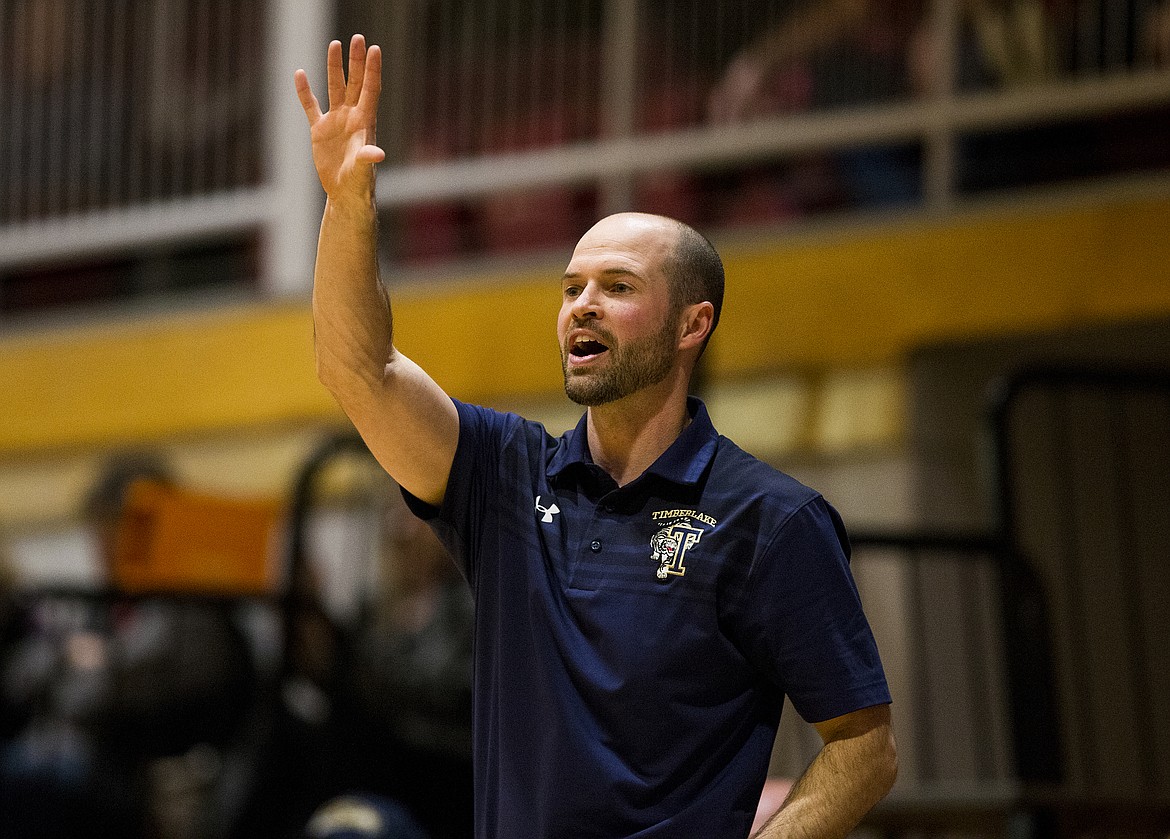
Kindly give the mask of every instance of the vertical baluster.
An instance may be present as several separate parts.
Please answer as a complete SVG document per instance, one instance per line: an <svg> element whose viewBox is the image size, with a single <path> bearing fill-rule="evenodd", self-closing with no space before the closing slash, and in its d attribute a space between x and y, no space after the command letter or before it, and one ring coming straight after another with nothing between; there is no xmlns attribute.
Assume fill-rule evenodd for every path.
<svg viewBox="0 0 1170 839"><path fill-rule="evenodd" d="M938 775L938 757L935 727L932 709L936 700L932 687L928 645L924 625L924 616L926 612L926 585L923 579L924 569L921 555L915 548L907 551L908 566L907 579L907 604L906 619L908 628L907 635L912 647L910 653L914 687L911 702L911 711L915 734L912 745L914 749L919 782L928 782L936 780Z"/></svg>
<svg viewBox="0 0 1170 839"><path fill-rule="evenodd" d="M529 22L527 43L528 57L526 78L528 83L523 143L526 148L535 148L543 144L540 131L540 120L549 118L549 111L542 107L543 82L545 65L543 59L548 44L549 34L546 30L543 18L544 2L532 3L532 18Z"/></svg>
<svg viewBox="0 0 1170 839"><path fill-rule="evenodd" d="M147 202L157 201L162 193L163 164L158 139L161 130L160 125L165 118L162 109L166 94L163 88L163 74L160 69L172 51L171 37L167 27L169 0L149 0L146 26L142 34L147 39L143 50L134 52L142 56L143 68L142 88L139 101L143 107L142 121L146 192L144 197Z"/></svg>
<svg viewBox="0 0 1170 839"><path fill-rule="evenodd" d="M229 71L245 52L233 36L238 30L240 39L247 37L244 29L233 29L235 15L233 11L234 3L223 0L216 0L208 48L211 57L209 78L210 89L218 93L219 107L229 112L233 124L241 123L251 110L245 108L243 93L232 80L240 78ZM205 187L209 193L229 188L227 175L230 156L242 154L239 145L251 139L244 131L218 132L209 146Z"/></svg>
<svg viewBox="0 0 1170 839"><path fill-rule="evenodd" d="M215 45L214 32L214 17L210 0L194 0L194 26L188 37L192 64L190 76L194 83L190 85L192 100L189 107L178 109L188 122L179 136L189 149L183 164L190 169L182 174L182 193L194 196L206 195L209 191L207 181L208 157L215 154L225 122L231 119L230 104L214 82L211 68L212 60L223 60L224 50L219 50L216 59L211 58Z"/></svg>
<svg viewBox="0 0 1170 839"><path fill-rule="evenodd" d="M128 4L133 0L110 0L109 24L111 65L110 72L110 99L116 108L107 121L105 134L109 192L104 200L113 206L125 206L137 191L136 152L137 145L136 128L140 104L135 96L134 75L129 59L129 44L133 43L132 25L128 13Z"/></svg>
<svg viewBox="0 0 1170 839"><path fill-rule="evenodd" d="M1078 525L1074 460L1066 454L1077 451L1080 443L1068 418L1074 416L1075 398L1070 386L1056 392L1052 407L1056 443L1053 447L1052 474L1056 476L1055 484L1060 491L1059 508L1064 514L1064 520L1059 530L1061 541L1058 550L1059 581L1068 613L1074 616L1067 623L1067 650L1078 651L1088 649L1089 640L1086 628L1077 616L1082 610L1086 594L1081 566L1081 537ZM1096 732L1092 717L1090 679L1078 679L1069 695L1071 723L1074 727L1072 767L1077 774L1071 780L1092 786L1098 782ZM1068 684L1060 674L1065 688Z"/></svg>
<svg viewBox="0 0 1170 839"><path fill-rule="evenodd" d="M1128 666L1133 705L1127 710L1138 751L1135 760L1138 768L1137 775L1144 793L1156 792L1159 772L1156 750L1156 739L1143 730L1150 720L1156 719L1151 693L1151 680L1149 672L1143 601L1143 568L1145 559L1137 532L1141 525L1134 513L1137 475L1136 465L1142 429L1132 434L1128 419L1132 410L1138 407L1138 401L1131 392L1114 394L1108 419L1112 448L1113 505L1117 513L1116 533L1117 543L1116 556L1129 565L1119 575L1125 613L1118 616L1124 625L1128 650L1123 653Z"/></svg>
<svg viewBox="0 0 1170 839"><path fill-rule="evenodd" d="M103 169L103 159L106 141L104 126L109 120L115 105L111 97L110 72L113 57L106 53L110 48L110 39L106 29L108 25L108 10L106 0L92 0L87 36L90 46L86 76L88 83L86 91L87 117L83 134L84 166L79 198L80 210L92 213L100 204L102 197L109 189Z"/></svg>
<svg viewBox="0 0 1170 839"><path fill-rule="evenodd" d="M1104 3L1102 9L1101 33L1102 67L1106 74L1124 70L1126 65L1127 17L1130 13L1130 2L1123 2Z"/></svg>
<svg viewBox="0 0 1170 839"><path fill-rule="evenodd" d="M1101 73L1103 64L1102 47L1102 18L1103 12L1101 0L1083 0L1079 5L1078 35L1080 51L1083 56L1083 70L1086 75L1095 76Z"/></svg>
<svg viewBox="0 0 1170 839"><path fill-rule="evenodd" d="M152 20L157 0L119 0L122 27L126 34L124 60L128 107L127 122L129 127L125 167L127 175L126 201L129 205L147 199L150 191L149 163L146 152L146 123L149 111L148 94L151 36L153 25Z"/></svg>
<svg viewBox="0 0 1170 839"><path fill-rule="evenodd" d="M85 148L88 138L86 112L95 105L91 86L85 82L97 74L97 67L102 58L101 47L87 43L87 32L93 33L92 25L86 26L91 16L92 0L72 0L67 29L69 33L67 47L64 51L68 64L65 77L68 91L66 106L66 125L63 138L64 151L63 170L63 212L74 216L81 208L82 179L87 176L87 168L82 165L86 159Z"/></svg>
<svg viewBox="0 0 1170 839"><path fill-rule="evenodd" d="M464 22L464 39L459 60L459 83L467 95L477 82L480 90L478 131L475 124L469 95L465 96L461 111L466 109L467 121L465 128L466 134L458 138L458 152L460 156L478 156L492 148L493 115L494 103L496 99L499 70L498 14L496 0L491 0L484 10L482 30L478 37L473 34L477 25L476 17L469 6ZM473 47L477 42L480 46L478 51ZM478 142L474 138L478 132Z"/></svg>
<svg viewBox="0 0 1170 839"><path fill-rule="evenodd" d="M206 95L198 70L198 58L201 34L197 24L192 26L191 14L198 12L204 0L170 0L167 6L169 27L164 19L164 28L172 32L170 44L156 68L159 78L158 92L160 97L157 105L163 116L161 124L162 136L154 139L169 151L170 167L167 198L176 199L184 194L188 167L197 152L205 127L197 121L201 98Z"/></svg>
<svg viewBox="0 0 1170 839"><path fill-rule="evenodd" d="M454 142L452 133L456 122L463 117L457 110L457 84L454 43L452 33L454 0L437 0L439 12L437 22L428 14L426 38L428 43L434 43L433 52L422 61L428 67L436 86L433 97L426 97L432 103L430 108L425 107L422 97L416 105L424 115L420 120L420 124L430 126L430 136L426 138L428 144L432 143L444 158L453 150Z"/></svg>
<svg viewBox="0 0 1170 839"><path fill-rule="evenodd" d="M272 0L248 0L242 4L235 0L224 0L226 8L235 10L225 25L225 39L227 56L223 58L226 89L232 90L233 95L238 97L237 107L246 128L240 132L241 144L226 146L224 155L226 172L224 184L233 187L251 183L256 175L257 150L260 146L260 111L267 105L256 85L238 84L237 80L247 77L249 56L263 53L266 49L265 40L272 36L265 23L270 19L266 8Z"/></svg>
<svg viewBox="0 0 1170 839"><path fill-rule="evenodd" d="M19 177L16 158L20 137L18 132L19 102L14 81L16 70L12 57L12 29L14 14L6 0L0 0L0 114L5 116L0 122L0 224L10 224L17 220L13 205L15 194L15 181Z"/></svg>
<svg viewBox="0 0 1170 839"><path fill-rule="evenodd" d="M46 176L42 215L53 216L61 214L64 210L65 152L65 134L67 121L69 69L72 62L67 54L71 46L68 39L66 23L70 6L69 0L48 0L41 4L43 26L34 48L45 51L43 70L48 82L45 97L48 111L44 135L46 142L45 165Z"/></svg>
<svg viewBox="0 0 1170 839"><path fill-rule="evenodd" d="M572 140L573 129L572 116L568 99L566 80L568 12L567 8L568 0L557 0L555 8L553 47L553 55L549 57L553 72L551 98L554 104L554 112L564 120L565 128L570 135L567 139Z"/></svg>
<svg viewBox="0 0 1170 839"><path fill-rule="evenodd" d="M503 138L504 149L517 150L524 145L517 143L518 131L518 122L520 114L518 105L521 87L519 76L519 56L520 46L521 10L515 0L505 0L506 8L507 36L505 51L504 84L502 107L498 108L496 114L497 120L502 120L504 129Z"/></svg>

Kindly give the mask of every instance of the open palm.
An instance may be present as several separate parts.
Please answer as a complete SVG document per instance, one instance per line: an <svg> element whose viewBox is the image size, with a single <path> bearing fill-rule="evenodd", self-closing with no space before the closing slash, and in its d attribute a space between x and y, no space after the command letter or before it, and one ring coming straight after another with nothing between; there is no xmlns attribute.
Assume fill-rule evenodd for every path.
<svg viewBox="0 0 1170 839"><path fill-rule="evenodd" d="M374 164L385 158L385 153L375 143L377 109L381 86L381 51L375 44L367 49L363 35L354 35L350 47L348 80L343 70L342 45L338 40L330 43L327 56L327 71L329 110L324 114L303 70L297 70L294 79L297 93L309 122L314 164L323 187L330 198L369 195L372 188Z"/></svg>

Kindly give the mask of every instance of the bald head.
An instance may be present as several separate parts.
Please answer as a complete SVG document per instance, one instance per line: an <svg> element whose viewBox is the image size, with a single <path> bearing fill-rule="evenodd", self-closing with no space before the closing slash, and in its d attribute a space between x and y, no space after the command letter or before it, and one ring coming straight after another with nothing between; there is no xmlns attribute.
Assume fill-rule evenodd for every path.
<svg viewBox="0 0 1170 839"><path fill-rule="evenodd" d="M666 216L625 211L602 218L580 240L578 247L628 246L636 242L641 249L654 251L670 284L672 310L676 312L687 306L706 301L712 304L714 313L707 341L718 323L724 295L724 269L720 256L709 240L687 224Z"/></svg>

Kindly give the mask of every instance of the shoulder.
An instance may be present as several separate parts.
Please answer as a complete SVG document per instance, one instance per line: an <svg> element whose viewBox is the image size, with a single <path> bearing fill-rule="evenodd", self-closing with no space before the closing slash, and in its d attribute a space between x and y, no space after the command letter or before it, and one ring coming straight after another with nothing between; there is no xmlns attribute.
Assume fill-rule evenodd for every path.
<svg viewBox="0 0 1170 839"><path fill-rule="evenodd" d="M727 437L719 436L717 448L708 480L708 488L715 492L741 495L769 508L782 517L786 517L815 501L822 500L818 491L802 483L797 479L749 454Z"/></svg>
<svg viewBox="0 0 1170 839"><path fill-rule="evenodd" d="M554 438L540 422L530 420L513 413L453 400L459 415L459 439L453 472L470 469L481 473L497 471L516 477L531 472L534 480L562 450L567 448L573 432Z"/></svg>
<svg viewBox="0 0 1170 839"><path fill-rule="evenodd" d="M808 551L825 547L848 556L850 552L848 534L840 515L817 490L746 452L729 439L721 436L703 494L720 500L720 508L736 512L735 519L745 531L754 533L758 553L801 545Z"/></svg>
<svg viewBox="0 0 1170 839"><path fill-rule="evenodd" d="M529 443L541 444L550 438L543 425L510 412L500 411L487 407L464 402L452 398L459 416L461 438L474 436L494 438L503 444L514 440L522 444Z"/></svg>

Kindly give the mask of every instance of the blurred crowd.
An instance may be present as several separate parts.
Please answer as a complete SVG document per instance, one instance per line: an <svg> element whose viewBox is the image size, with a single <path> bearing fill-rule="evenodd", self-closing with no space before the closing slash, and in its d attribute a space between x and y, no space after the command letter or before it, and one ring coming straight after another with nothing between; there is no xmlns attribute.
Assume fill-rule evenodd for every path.
<svg viewBox="0 0 1170 839"><path fill-rule="evenodd" d="M352 625L336 620L321 603L320 582L306 563L294 588L311 594L276 607L252 597L214 596L182 591L129 595L110 583L95 591L29 588L6 558L0 565L0 834L25 837L108 837L185 839L244 836L301 837L370 836L385 839L437 839L468 835L471 822L470 715L471 605L467 588L431 531L408 515L396 489L379 500L377 593ZM108 576L127 494L134 483L176 484L168 465L147 452L114 457L87 499L84 513ZM276 640L283 622L288 640Z"/></svg>

